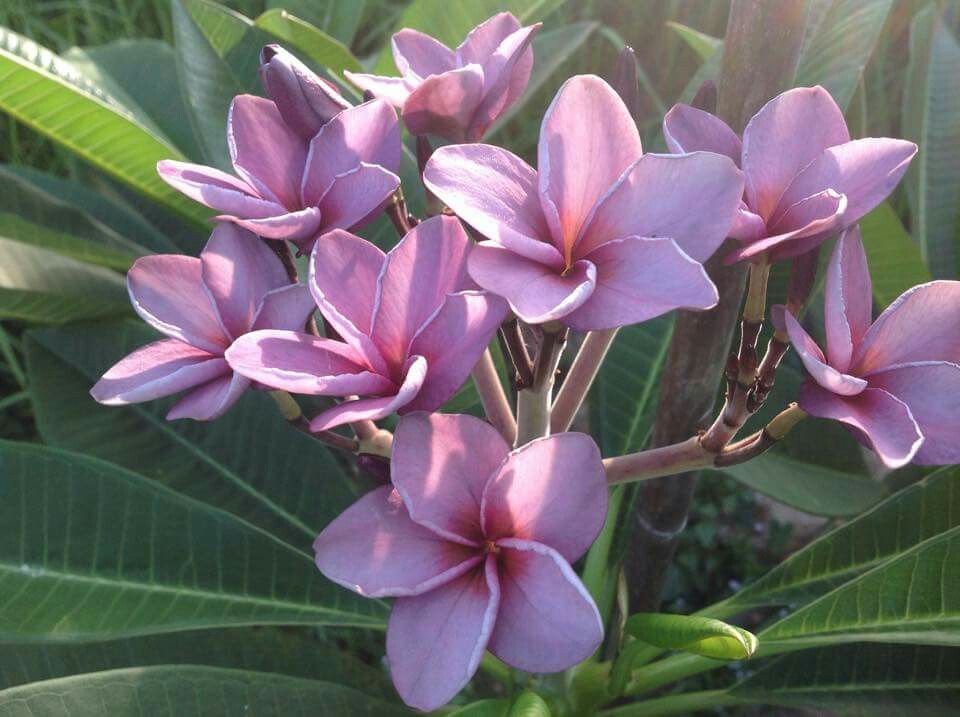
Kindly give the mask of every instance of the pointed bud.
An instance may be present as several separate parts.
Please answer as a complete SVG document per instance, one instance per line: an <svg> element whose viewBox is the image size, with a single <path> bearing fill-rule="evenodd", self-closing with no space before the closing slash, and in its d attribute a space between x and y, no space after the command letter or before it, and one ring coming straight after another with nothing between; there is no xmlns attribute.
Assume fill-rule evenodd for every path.
<svg viewBox="0 0 960 717"><path fill-rule="evenodd" d="M692 107L714 114L716 113L718 96L717 87L713 80L708 79L703 82L698 89L691 103Z"/></svg>
<svg viewBox="0 0 960 717"><path fill-rule="evenodd" d="M342 97L334 85L319 77L289 52L277 45L266 45L261 52L261 64L259 69L261 80L268 95L273 100L285 122L296 132L305 138L311 138L338 113L350 107L350 103Z"/></svg>
<svg viewBox="0 0 960 717"><path fill-rule="evenodd" d="M612 81L612 86L620 96L634 120L638 121L640 109L640 92L636 58L633 49L625 45L618 57L614 70Z"/></svg>

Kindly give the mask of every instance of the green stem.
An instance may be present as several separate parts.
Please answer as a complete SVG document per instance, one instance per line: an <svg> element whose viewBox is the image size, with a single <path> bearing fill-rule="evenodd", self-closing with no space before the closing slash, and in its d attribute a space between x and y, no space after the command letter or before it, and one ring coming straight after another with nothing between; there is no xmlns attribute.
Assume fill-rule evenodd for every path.
<svg viewBox="0 0 960 717"><path fill-rule="evenodd" d="M533 440L550 434L550 418L554 378L566 338L566 328L543 326L543 334L534 369L533 385L518 392L517 411L517 433L516 446L521 446Z"/></svg>
<svg viewBox="0 0 960 717"><path fill-rule="evenodd" d="M21 389L27 389L27 379L14 350L12 339L0 325L0 354L6 362L10 370Z"/></svg>
<svg viewBox="0 0 960 717"><path fill-rule="evenodd" d="M0 399L0 412L11 406L29 399L29 394L25 391L21 391Z"/></svg>
<svg viewBox="0 0 960 717"><path fill-rule="evenodd" d="M598 717L651 717L663 715L686 715L720 706L728 706L738 704L740 700L723 690L711 690L684 694L672 695L633 703L600 712Z"/></svg>
<svg viewBox="0 0 960 717"><path fill-rule="evenodd" d="M634 695L645 693L693 675L719 668L730 663L726 661L712 659L689 653L679 653L655 662L649 663L635 673L634 678L624 691L625 695Z"/></svg>

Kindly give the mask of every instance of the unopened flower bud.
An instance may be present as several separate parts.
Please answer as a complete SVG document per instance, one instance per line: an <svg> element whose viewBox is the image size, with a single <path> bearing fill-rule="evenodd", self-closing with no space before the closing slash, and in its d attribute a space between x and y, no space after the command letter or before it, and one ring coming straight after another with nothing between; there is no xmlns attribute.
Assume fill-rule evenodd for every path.
<svg viewBox="0 0 960 717"><path fill-rule="evenodd" d="M625 45L618 57L615 67L611 84L620 96L635 121L638 119L640 107L640 93L636 59L633 48Z"/></svg>

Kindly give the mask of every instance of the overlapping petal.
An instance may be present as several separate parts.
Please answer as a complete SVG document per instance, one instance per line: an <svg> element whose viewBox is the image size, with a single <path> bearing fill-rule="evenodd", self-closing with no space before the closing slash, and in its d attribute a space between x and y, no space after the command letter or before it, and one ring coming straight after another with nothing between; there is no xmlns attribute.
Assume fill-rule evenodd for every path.
<svg viewBox="0 0 960 717"><path fill-rule="evenodd" d="M269 329L301 330L316 309L316 305L307 287L300 284L292 284L269 292L265 295L255 316L250 330Z"/></svg>
<svg viewBox="0 0 960 717"><path fill-rule="evenodd" d="M511 12L502 12L492 16L471 30L463 41L456 49L456 56L460 64L474 63L483 65L486 59L496 52L503 42L510 36L521 28L520 22Z"/></svg>
<svg viewBox="0 0 960 717"><path fill-rule="evenodd" d="M473 117L483 98L484 84L483 68L475 63L442 74L430 76L411 92L404 103L402 113L404 122L410 132L416 135L438 134L454 141L463 141L467 139L467 134Z"/></svg>
<svg viewBox="0 0 960 717"><path fill-rule="evenodd" d="M355 229L361 227L374 217L386 204L400 185L399 177L387 170L377 165L362 163L337 177L320 200L319 210L324 231L335 229Z"/></svg>
<svg viewBox="0 0 960 717"><path fill-rule="evenodd" d="M860 344L871 323L872 315L872 287L865 253L858 228L848 230L839 238L828 266L825 286L824 313L829 363L841 371L848 370L856 346Z"/></svg>
<svg viewBox="0 0 960 717"><path fill-rule="evenodd" d="M520 28L503 40L495 51L482 65L484 73L484 96L472 119L466 137L471 141L479 141L491 125L521 96L527 85L532 71L533 61L532 41L542 25L538 24Z"/></svg>
<svg viewBox="0 0 960 717"><path fill-rule="evenodd" d="M229 221L264 238L283 240L300 241L314 236L321 226L321 211L313 206L304 209L280 214L265 218L244 218L244 216L222 215L215 217L218 221Z"/></svg>
<svg viewBox="0 0 960 717"><path fill-rule="evenodd" d="M166 415L166 420L173 420L185 418L202 421L209 421L220 417L236 403L242 395L250 386L250 381L246 378L233 372L229 372L190 391L174 405Z"/></svg>
<svg viewBox="0 0 960 717"><path fill-rule="evenodd" d="M853 396L862 392L867 386L867 381L859 377L847 374L828 364L821 350L790 312L783 312L783 316L790 340L809 374L823 388L842 396Z"/></svg>
<svg viewBox="0 0 960 717"><path fill-rule="evenodd" d="M456 58L454 52L445 45L432 37L416 30L405 28L393 35L391 45L395 63L401 74L412 79L419 80L451 70L456 66Z"/></svg>
<svg viewBox="0 0 960 717"><path fill-rule="evenodd" d="M663 121L663 132L666 143L670 151L677 154L682 154L700 151L712 152L726 156L739 166L741 160L742 144L740 139L727 124L711 113L683 104L676 104L666 114Z"/></svg>
<svg viewBox="0 0 960 717"><path fill-rule="evenodd" d="M245 182L217 169L200 165L170 160L163 160L157 163L158 174L162 180L188 197L207 206L227 214L255 218L266 218L286 214L286 209L276 201L260 198L255 189Z"/></svg>

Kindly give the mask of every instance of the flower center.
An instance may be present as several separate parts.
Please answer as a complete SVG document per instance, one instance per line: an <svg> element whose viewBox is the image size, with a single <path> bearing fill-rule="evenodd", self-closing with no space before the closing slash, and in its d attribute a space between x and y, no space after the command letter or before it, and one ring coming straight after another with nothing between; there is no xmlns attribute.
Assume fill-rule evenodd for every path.
<svg viewBox="0 0 960 717"><path fill-rule="evenodd" d="M494 540L485 540L483 547L483 554L485 555L489 554L498 555L500 552L500 548Z"/></svg>

